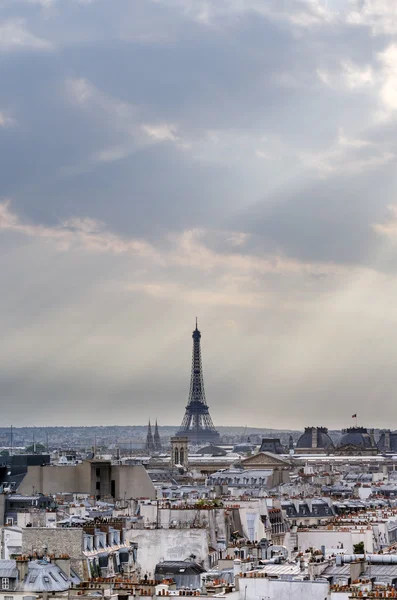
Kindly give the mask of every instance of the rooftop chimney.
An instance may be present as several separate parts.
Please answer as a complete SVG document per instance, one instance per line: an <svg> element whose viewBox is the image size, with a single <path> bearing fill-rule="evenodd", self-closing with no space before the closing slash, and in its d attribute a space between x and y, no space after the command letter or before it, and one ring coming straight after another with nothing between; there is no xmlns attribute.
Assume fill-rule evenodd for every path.
<svg viewBox="0 0 397 600"><path fill-rule="evenodd" d="M358 561L351 562L350 565L350 577L352 581L359 579L360 575L367 570L367 562L364 560L356 560Z"/></svg>
<svg viewBox="0 0 397 600"><path fill-rule="evenodd" d="M70 568L70 557L65 555L64 556L57 558L54 559L55 564L63 571L68 578L70 578L71 571Z"/></svg>
<svg viewBox="0 0 397 600"><path fill-rule="evenodd" d="M23 583L28 573L29 558L25 557L19 557L16 561L16 566L18 570L18 574L19 582Z"/></svg>
<svg viewBox="0 0 397 600"><path fill-rule="evenodd" d="M314 427L312 429L312 448L317 448L318 444L317 429L318 428Z"/></svg>
<svg viewBox="0 0 397 600"><path fill-rule="evenodd" d="M375 437L374 430L372 427L369 431L369 434L371 442L371 446L374 447L376 446L375 441Z"/></svg>

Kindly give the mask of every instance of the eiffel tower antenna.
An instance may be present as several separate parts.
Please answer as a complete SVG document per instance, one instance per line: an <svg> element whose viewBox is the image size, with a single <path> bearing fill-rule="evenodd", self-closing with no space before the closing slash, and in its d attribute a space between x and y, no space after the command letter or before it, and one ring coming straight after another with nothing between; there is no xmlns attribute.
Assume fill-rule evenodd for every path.
<svg viewBox="0 0 397 600"><path fill-rule="evenodd" d="M201 334L198 328L197 316L196 318L196 328L192 333L193 343L191 379L188 403L186 407L186 411L180 428L177 434L179 436L187 436L190 443L196 444L205 443L214 443L219 442L219 435L214 426L211 418L206 400L202 368L201 351Z"/></svg>

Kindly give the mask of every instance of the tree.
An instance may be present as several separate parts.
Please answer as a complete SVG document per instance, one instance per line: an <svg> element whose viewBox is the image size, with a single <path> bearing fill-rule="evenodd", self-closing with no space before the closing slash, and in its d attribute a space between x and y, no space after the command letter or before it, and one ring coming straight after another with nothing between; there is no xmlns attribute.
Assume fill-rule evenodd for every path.
<svg viewBox="0 0 397 600"><path fill-rule="evenodd" d="M354 554L363 554L365 553L364 542L362 542L362 541L358 543L353 545L353 550Z"/></svg>
<svg viewBox="0 0 397 600"><path fill-rule="evenodd" d="M42 454L46 451L46 447L42 444L39 443L32 445L26 447L26 452L29 453Z"/></svg>
<svg viewBox="0 0 397 600"><path fill-rule="evenodd" d="M9 455L9 451L5 449L1 451L0 454L1 456L8 457Z"/></svg>

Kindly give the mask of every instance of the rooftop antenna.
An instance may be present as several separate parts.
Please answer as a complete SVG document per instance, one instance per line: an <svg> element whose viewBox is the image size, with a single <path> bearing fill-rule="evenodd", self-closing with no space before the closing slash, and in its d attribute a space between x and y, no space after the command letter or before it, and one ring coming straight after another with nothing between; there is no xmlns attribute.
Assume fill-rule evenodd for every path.
<svg viewBox="0 0 397 600"><path fill-rule="evenodd" d="M196 331L198 328L198 319L196 316Z"/></svg>
<svg viewBox="0 0 397 600"><path fill-rule="evenodd" d="M13 451L13 427L11 424L10 433L10 454L12 457Z"/></svg>

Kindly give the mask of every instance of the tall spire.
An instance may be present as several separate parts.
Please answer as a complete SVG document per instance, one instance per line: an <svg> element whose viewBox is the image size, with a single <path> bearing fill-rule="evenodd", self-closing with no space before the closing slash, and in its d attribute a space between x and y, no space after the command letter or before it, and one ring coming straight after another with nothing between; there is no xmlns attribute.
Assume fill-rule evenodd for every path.
<svg viewBox="0 0 397 600"><path fill-rule="evenodd" d="M158 452L161 452L162 450L161 439L159 434L158 427L157 419L156 418L155 429L154 438L153 438L155 450Z"/></svg>
<svg viewBox="0 0 397 600"><path fill-rule="evenodd" d="M217 442L219 439L219 435L214 426L211 418L206 400L202 370L201 349L201 334L198 329L197 316L196 319L196 328L193 332L192 336L193 340L192 365L189 397L184 418L180 429L176 435L187 436L192 443L210 442Z"/></svg>
<svg viewBox="0 0 397 600"><path fill-rule="evenodd" d="M151 427L150 418L149 420L147 434L145 448L145 450L149 452L153 452L155 449L153 437Z"/></svg>

